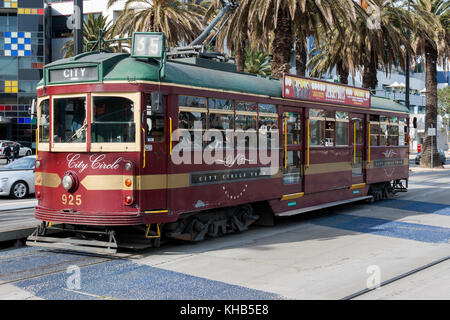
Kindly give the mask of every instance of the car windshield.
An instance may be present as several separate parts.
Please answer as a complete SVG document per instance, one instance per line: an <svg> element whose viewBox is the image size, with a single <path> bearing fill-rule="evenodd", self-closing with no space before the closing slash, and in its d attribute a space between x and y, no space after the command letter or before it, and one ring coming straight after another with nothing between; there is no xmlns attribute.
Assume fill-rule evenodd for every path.
<svg viewBox="0 0 450 320"><path fill-rule="evenodd" d="M7 170L12 170L27 169L31 169L34 167L35 159L33 158L24 158L17 160L9 164L4 167L3 168Z"/></svg>

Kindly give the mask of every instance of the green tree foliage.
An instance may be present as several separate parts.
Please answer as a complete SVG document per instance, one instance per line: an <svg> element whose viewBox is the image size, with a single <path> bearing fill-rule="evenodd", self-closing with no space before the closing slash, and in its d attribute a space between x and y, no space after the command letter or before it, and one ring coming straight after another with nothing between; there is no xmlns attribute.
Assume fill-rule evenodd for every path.
<svg viewBox="0 0 450 320"><path fill-rule="evenodd" d="M111 21L107 21L107 18L101 14L97 17L94 16L94 14L88 14L88 19L83 21L83 47L85 48L87 43L90 41L97 41L98 39L100 30L102 30L104 39L110 35L111 27ZM61 50L63 52L64 58L72 57L74 54L74 44L73 39L67 41L64 45ZM108 47L105 43L102 48L103 50L118 51L113 47ZM73 33L69 35L73 37Z"/></svg>
<svg viewBox="0 0 450 320"><path fill-rule="evenodd" d="M196 4L196 1L166 0L126 0L124 9L118 18L112 29L112 34L124 37L131 36L134 31L147 32L162 32L166 35L169 46L177 46L185 42L190 42L196 38L201 32L203 28L202 20L206 10L203 6ZM109 7L121 0L109 0L108 5Z"/></svg>
<svg viewBox="0 0 450 320"><path fill-rule="evenodd" d="M271 56L268 54L261 51L257 52L253 52L249 49L245 47L245 72L265 76L269 76L271 73Z"/></svg>

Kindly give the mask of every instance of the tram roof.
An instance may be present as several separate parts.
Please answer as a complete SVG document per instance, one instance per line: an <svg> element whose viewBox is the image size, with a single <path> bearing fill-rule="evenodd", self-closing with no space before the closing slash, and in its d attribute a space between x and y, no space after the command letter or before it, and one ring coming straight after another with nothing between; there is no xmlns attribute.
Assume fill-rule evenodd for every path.
<svg viewBox="0 0 450 320"><path fill-rule="evenodd" d="M190 63L173 60L168 60L165 65L164 78L160 82L184 85L192 87L196 87L253 94L281 98L282 96L282 81L276 78L259 76L246 73L233 72L203 67ZM69 68L73 68L80 66L97 65L99 69L100 81L147 81L158 82L159 78L160 66L156 63L152 63L147 60L132 58L129 54L119 53L100 53L84 53L74 57L56 61L45 66L46 70ZM396 102L390 99L373 96L371 98L371 109L376 109L394 112L404 112L408 113L408 109L403 105ZM44 86L44 81L40 81L39 87ZM48 77L48 73L44 72L45 76Z"/></svg>

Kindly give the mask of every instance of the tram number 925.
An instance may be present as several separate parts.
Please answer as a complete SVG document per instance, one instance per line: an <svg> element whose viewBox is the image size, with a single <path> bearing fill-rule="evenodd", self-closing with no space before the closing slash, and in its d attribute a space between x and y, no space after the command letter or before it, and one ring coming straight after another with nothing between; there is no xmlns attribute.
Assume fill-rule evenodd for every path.
<svg viewBox="0 0 450 320"><path fill-rule="evenodd" d="M82 204L82 199L81 195L76 195L76 196L69 194L70 195L63 194L61 198L61 201L63 205L76 205L78 206Z"/></svg>

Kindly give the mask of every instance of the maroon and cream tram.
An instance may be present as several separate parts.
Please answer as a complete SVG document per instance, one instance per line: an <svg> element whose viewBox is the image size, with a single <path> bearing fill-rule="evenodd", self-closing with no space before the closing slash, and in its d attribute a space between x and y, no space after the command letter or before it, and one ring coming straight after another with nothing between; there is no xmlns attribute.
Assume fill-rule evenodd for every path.
<svg viewBox="0 0 450 320"><path fill-rule="evenodd" d="M312 79L286 75L282 80L235 72L232 65L199 58L166 59L162 34L136 34L132 54L97 52L87 52L72 58L57 61L46 66L43 79L38 88L37 114L38 120L38 146L35 181L38 203L34 215L44 223L29 237L27 244L99 252L113 252L133 235L135 242L144 245L157 245L161 236L194 241L234 231L243 231L254 221L269 225L275 216L286 216L353 201L387 197L393 192L406 189L409 169L408 126L408 111L404 106L387 99L371 96L368 90ZM57 238L48 232L53 229L64 230L67 237ZM260 149L271 149L261 158Z"/></svg>

